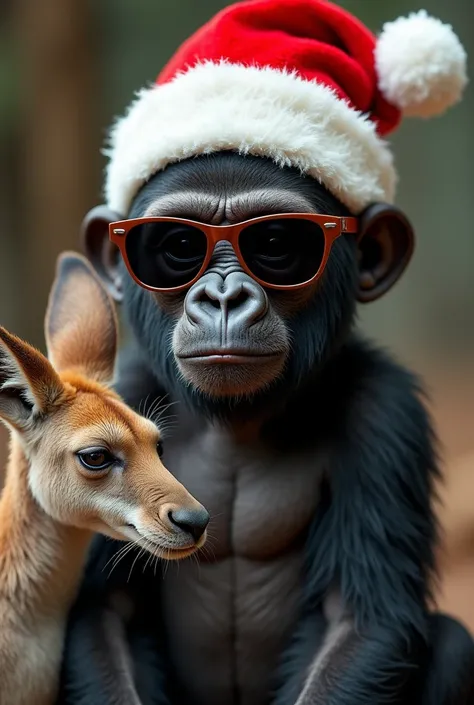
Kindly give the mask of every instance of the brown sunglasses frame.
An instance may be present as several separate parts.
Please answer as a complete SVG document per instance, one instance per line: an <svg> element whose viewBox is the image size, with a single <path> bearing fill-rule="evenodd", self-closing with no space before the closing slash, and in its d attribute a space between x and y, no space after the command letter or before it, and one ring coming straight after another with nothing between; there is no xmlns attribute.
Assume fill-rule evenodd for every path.
<svg viewBox="0 0 474 705"><path fill-rule="evenodd" d="M211 225L188 219L171 217L145 217L113 222L109 224L109 240L118 247L130 275L139 286L148 290L156 292L177 292L187 289L197 281L208 266L217 243L221 241L230 242L243 270L263 287L280 290L296 290L310 285L318 280L323 274L333 245L336 239L345 233L357 235L359 228L358 218L354 217L329 216L321 214L299 213L283 213L262 216L254 218L231 225ZM256 277L246 264L241 254L238 239L242 230L254 224L277 219L302 219L311 221L320 226L324 234L325 242L323 257L317 272L310 280L293 285L281 285L271 284ZM135 226L155 222L181 223L196 228L205 234L207 242L207 251L199 272L186 284L175 287L163 288L150 286L141 281L134 273L130 264L126 250L126 240L129 233Z"/></svg>

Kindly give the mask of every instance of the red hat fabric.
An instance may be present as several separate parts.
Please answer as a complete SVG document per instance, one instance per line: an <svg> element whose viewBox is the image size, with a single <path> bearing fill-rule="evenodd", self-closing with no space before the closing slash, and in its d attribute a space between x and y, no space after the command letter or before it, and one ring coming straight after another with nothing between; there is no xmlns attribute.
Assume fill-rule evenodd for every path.
<svg viewBox="0 0 474 705"><path fill-rule="evenodd" d="M296 71L300 77L330 87L341 100L346 100L354 108L368 114L378 125L378 133L383 134L397 127L401 116L399 110L388 103L378 89L374 60L375 37L359 20L340 7L326 1L290 0L253 0L234 5L220 12L183 44L158 76L157 85L162 84L170 80L185 67L191 68L201 61L219 62L223 59L235 64L267 66L281 70Z"/></svg>
<svg viewBox="0 0 474 705"><path fill-rule="evenodd" d="M397 127L403 115L436 116L460 99L466 83L466 53L451 28L422 11L386 24L378 39L356 17L327 0L246 0L223 9L182 44L159 75L155 84L140 91L125 116L118 120L111 131L105 190L109 206L125 216L138 189L155 173L174 162L200 154L223 150L269 157L282 166L294 166L320 181L356 214L373 201L394 201L396 177L392 156L384 137Z"/></svg>

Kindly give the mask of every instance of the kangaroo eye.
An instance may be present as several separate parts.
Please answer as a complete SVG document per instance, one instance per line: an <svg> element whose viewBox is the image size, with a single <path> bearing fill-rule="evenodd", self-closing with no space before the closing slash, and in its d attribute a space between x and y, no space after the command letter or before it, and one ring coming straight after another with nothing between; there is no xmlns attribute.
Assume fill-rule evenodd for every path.
<svg viewBox="0 0 474 705"><path fill-rule="evenodd" d="M163 455L163 445L161 441L158 441L156 447L158 455L161 458Z"/></svg>
<svg viewBox="0 0 474 705"><path fill-rule="evenodd" d="M87 469L93 471L101 471L112 465L116 460L108 450L103 448L95 448L78 452L77 455L82 465Z"/></svg>

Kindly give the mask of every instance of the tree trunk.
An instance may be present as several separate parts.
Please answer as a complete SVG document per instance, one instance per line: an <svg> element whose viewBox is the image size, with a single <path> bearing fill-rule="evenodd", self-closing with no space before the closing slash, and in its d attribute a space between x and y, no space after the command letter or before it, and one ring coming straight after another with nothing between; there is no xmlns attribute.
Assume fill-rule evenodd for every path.
<svg viewBox="0 0 474 705"><path fill-rule="evenodd" d="M20 266L22 308L18 331L33 343L43 347L43 321L49 288L53 277L56 257L64 249L78 249L80 223L85 213L99 198L100 167L99 162L101 132L98 126L97 111L98 99L97 62L94 52L93 20L87 0L18 0L15 4L19 59L22 78L20 90L21 139L22 149L20 157L19 176L23 204L21 241L22 259Z"/></svg>

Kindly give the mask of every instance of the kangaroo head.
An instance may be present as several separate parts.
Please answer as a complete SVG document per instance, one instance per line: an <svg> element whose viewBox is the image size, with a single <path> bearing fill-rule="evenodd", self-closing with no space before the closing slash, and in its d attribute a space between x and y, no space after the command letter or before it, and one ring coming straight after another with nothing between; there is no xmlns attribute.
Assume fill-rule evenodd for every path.
<svg viewBox="0 0 474 705"><path fill-rule="evenodd" d="M45 512L59 522L99 532L123 540L133 540L152 553L169 558L183 558L204 544L209 516L207 512L167 470L161 461L162 445L158 426L129 408L110 387L113 378L118 336L116 316L112 301L85 259L75 253L65 253L59 258L46 316L45 327L48 358L28 344L0 327L0 417L19 438L29 463L28 480L30 491Z"/></svg>

